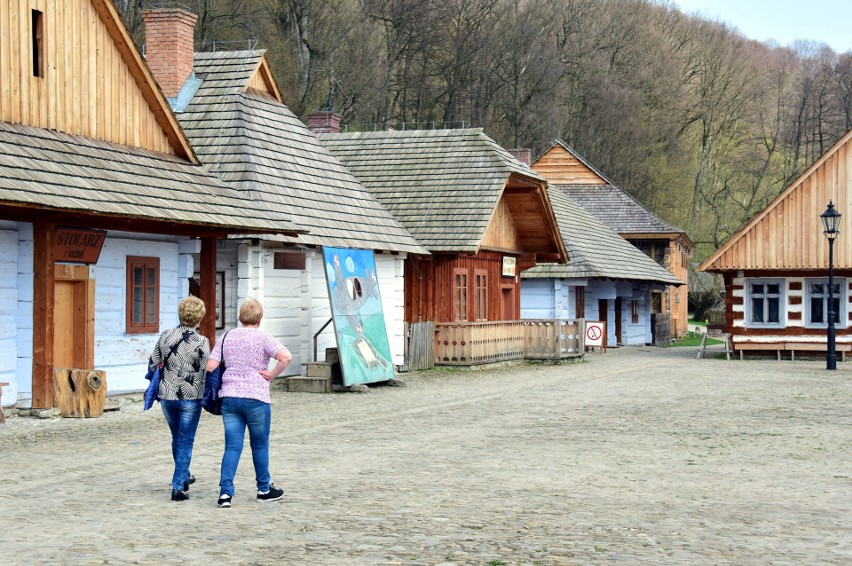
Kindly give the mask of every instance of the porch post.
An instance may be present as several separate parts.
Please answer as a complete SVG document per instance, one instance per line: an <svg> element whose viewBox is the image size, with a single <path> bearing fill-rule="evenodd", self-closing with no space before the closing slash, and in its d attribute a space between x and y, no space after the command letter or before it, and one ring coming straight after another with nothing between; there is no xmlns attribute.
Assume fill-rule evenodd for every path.
<svg viewBox="0 0 852 566"><path fill-rule="evenodd" d="M34 248L33 255L33 331L32 362L32 408L53 408L54 331L55 277L55 224L47 222L34 222L33 227Z"/></svg>
<svg viewBox="0 0 852 566"><path fill-rule="evenodd" d="M217 241L216 237L201 237L200 271L200 297L206 306L206 313L200 324L200 333L208 338L211 348L215 344L216 317L216 253Z"/></svg>

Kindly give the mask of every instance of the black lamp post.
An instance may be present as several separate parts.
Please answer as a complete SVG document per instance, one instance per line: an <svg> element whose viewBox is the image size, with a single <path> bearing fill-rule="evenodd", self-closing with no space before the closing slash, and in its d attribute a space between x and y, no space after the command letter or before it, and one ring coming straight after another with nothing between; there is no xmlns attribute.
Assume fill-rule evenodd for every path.
<svg viewBox="0 0 852 566"><path fill-rule="evenodd" d="M833 247L834 241L839 231L841 215L834 207L832 201L830 201L825 212L820 215L824 229L824 233L828 239L829 245L829 268L828 291L828 308L827 343L826 370L836 370L835 320L835 314L833 306Z"/></svg>

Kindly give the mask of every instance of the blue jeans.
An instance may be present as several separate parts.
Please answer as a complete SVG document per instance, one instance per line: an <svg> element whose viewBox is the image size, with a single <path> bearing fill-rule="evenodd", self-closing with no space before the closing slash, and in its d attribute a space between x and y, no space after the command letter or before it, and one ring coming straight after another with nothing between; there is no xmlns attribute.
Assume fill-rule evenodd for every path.
<svg viewBox="0 0 852 566"><path fill-rule="evenodd" d="M220 495L234 496L234 479L240 459L246 428L248 428L258 491L265 492L269 490L270 480L269 467L269 442L271 419L271 405L254 399L224 397L222 401L222 413L225 436L225 451L222 459L220 484Z"/></svg>
<svg viewBox="0 0 852 566"><path fill-rule="evenodd" d="M161 400L161 408L172 433L172 453L175 465L172 481L172 489L183 490L184 483L190 476L190 465L195 436L201 413L201 399L196 400Z"/></svg>

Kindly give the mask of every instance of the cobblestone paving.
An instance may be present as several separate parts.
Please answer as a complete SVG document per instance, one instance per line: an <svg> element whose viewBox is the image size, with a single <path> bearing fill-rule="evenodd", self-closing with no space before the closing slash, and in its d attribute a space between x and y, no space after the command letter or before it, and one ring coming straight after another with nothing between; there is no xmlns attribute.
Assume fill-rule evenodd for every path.
<svg viewBox="0 0 852 566"><path fill-rule="evenodd" d="M10 418L0 432L0 564L485 564L852 564L852 361L829 373L820 362L694 360L694 349L625 348L587 356L586 363L557 366L521 365L486 371L438 371L403 374L404 388L380 387L363 394L274 394L271 466L274 483L287 491L282 502L256 504L248 446L243 455L232 509L215 507L222 442L221 420L205 414L199 429L192 469L198 479L187 502L169 501L170 454L168 430L158 409L143 413L138 402L93 420Z"/></svg>

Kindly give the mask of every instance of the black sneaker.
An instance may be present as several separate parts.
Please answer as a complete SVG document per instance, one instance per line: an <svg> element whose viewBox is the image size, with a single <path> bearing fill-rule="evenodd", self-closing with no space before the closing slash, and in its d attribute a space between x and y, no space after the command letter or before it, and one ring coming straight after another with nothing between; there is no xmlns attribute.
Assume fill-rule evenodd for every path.
<svg viewBox="0 0 852 566"><path fill-rule="evenodd" d="M274 484L270 484L270 488L266 493L258 491L256 501L261 502L275 501L280 499L283 497L284 491L280 489L275 488Z"/></svg>
<svg viewBox="0 0 852 566"><path fill-rule="evenodd" d="M217 502L218 507L223 508L231 508L231 496L227 494L221 494Z"/></svg>
<svg viewBox="0 0 852 566"><path fill-rule="evenodd" d="M171 501L184 501L189 499L189 494L184 491L177 490L172 488L171 497Z"/></svg>
<svg viewBox="0 0 852 566"><path fill-rule="evenodd" d="M183 487L183 491L185 492L189 490L189 486L195 483L196 479L194 475L190 475L188 479L184 482Z"/></svg>

